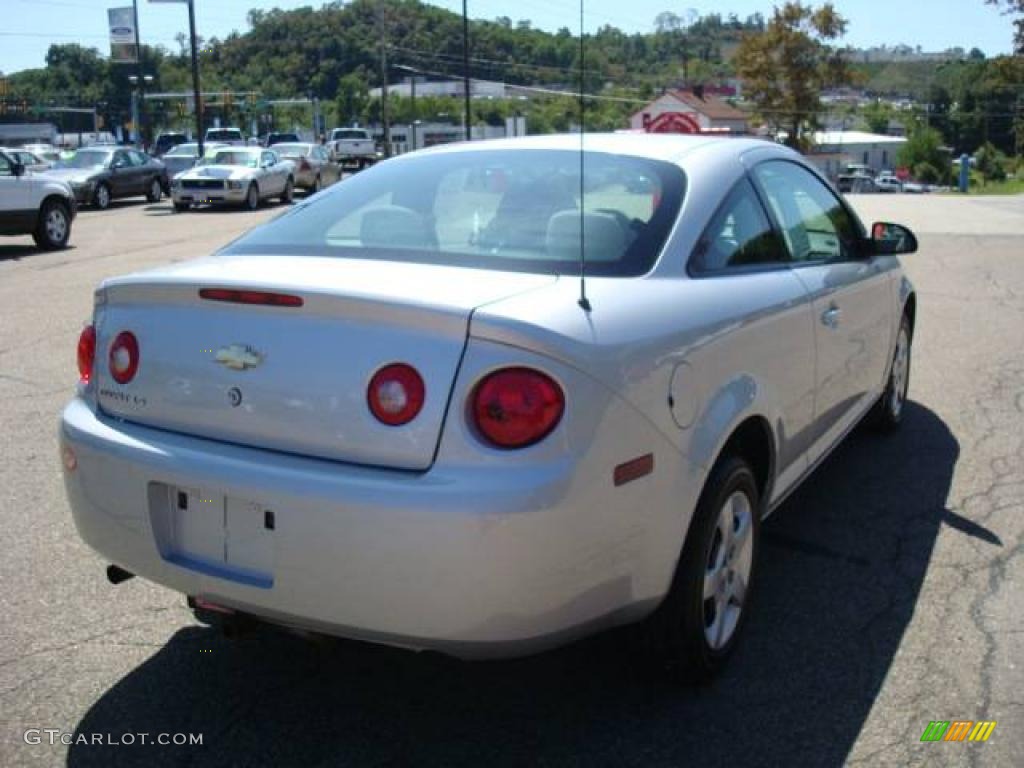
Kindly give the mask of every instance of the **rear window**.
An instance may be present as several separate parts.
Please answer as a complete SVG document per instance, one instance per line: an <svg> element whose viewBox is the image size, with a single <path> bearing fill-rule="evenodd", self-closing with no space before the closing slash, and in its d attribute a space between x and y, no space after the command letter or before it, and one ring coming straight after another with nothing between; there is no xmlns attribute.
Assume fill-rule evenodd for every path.
<svg viewBox="0 0 1024 768"><path fill-rule="evenodd" d="M364 140L368 139L368 133L362 130L349 129L345 130L335 130L332 134L332 140L355 139L359 139Z"/></svg>
<svg viewBox="0 0 1024 768"><path fill-rule="evenodd" d="M652 267L672 227L683 198L684 176L678 167L654 160L591 152L584 154L583 195L580 189L580 153L560 150L469 150L460 152L428 154L381 163L337 185L328 192L238 239L223 252L233 254L294 254L405 261L517 271L578 274L581 243L585 246L587 274L628 276L642 274Z"/></svg>
<svg viewBox="0 0 1024 768"><path fill-rule="evenodd" d="M240 140L242 137L240 130L218 129L212 129L207 132L206 137L209 140L219 141L228 140Z"/></svg>

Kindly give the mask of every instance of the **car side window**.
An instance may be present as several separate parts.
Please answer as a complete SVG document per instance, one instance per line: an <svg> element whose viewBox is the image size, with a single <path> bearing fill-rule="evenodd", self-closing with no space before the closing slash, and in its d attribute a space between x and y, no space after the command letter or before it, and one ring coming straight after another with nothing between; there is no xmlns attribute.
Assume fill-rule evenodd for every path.
<svg viewBox="0 0 1024 768"><path fill-rule="evenodd" d="M715 214L700 240L691 259L691 269L697 273L715 272L731 268L782 263L788 261L786 250L777 237L750 182L744 178L730 192Z"/></svg>
<svg viewBox="0 0 1024 768"><path fill-rule="evenodd" d="M784 161L767 161L755 167L753 173L763 190L768 204L779 225L793 262L832 261L857 258L857 228L849 214L834 194L814 175L795 163Z"/></svg>
<svg viewBox="0 0 1024 768"><path fill-rule="evenodd" d="M147 165L148 159L146 155L138 151L129 151L129 155L134 166L141 167Z"/></svg>
<svg viewBox="0 0 1024 768"><path fill-rule="evenodd" d="M6 155L0 154L0 176L13 176L13 170L10 162Z"/></svg>
<svg viewBox="0 0 1024 768"><path fill-rule="evenodd" d="M116 151L111 159L111 167L119 168L130 167L131 163L130 159L125 151Z"/></svg>
<svg viewBox="0 0 1024 768"><path fill-rule="evenodd" d="M277 160L275 153L269 152L263 152L261 158L261 163L265 165L270 164L275 164Z"/></svg>

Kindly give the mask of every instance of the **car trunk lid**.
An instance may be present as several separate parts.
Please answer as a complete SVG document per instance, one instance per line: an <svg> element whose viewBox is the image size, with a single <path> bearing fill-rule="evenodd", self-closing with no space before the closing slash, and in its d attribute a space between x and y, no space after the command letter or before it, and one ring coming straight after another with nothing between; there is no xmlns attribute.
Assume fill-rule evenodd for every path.
<svg viewBox="0 0 1024 768"><path fill-rule="evenodd" d="M449 396L466 341L469 317L476 307L551 283L556 277L372 260L260 256L217 256L106 282L101 291L97 311L96 395L103 412L133 422L218 440L337 460L414 470L428 469L436 451ZM367 384L377 369L397 361L414 366L425 382L426 396L421 414L404 426L390 427L377 421L367 406ZM116 383L106 360L113 340L122 331L131 331L139 341L140 363L136 377L126 384ZM290 302L240 304L234 291L245 291L244 300L266 300L258 292L294 297ZM199 292L213 289L221 300L202 299Z"/></svg>

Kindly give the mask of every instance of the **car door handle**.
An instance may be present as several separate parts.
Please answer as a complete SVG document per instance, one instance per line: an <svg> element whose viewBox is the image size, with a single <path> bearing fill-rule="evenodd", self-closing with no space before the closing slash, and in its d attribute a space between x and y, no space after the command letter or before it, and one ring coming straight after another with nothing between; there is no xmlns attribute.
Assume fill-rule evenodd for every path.
<svg viewBox="0 0 1024 768"><path fill-rule="evenodd" d="M832 306L824 312L821 317L821 320L823 324L831 328L836 328L838 327L842 312L837 306Z"/></svg>

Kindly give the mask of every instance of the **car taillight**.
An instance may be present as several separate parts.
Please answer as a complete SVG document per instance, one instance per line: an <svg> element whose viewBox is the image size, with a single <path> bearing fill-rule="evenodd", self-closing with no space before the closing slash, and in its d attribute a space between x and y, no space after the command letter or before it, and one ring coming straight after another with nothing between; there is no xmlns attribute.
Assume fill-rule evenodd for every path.
<svg viewBox="0 0 1024 768"><path fill-rule="evenodd" d="M538 442L547 436L558 424L564 411L564 395L560 386L547 375L532 369L516 367L499 370L488 375L477 386L472 397L472 416L477 430L489 442L499 448L522 448Z"/></svg>
<svg viewBox="0 0 1024 768"><path fill-rule="evenodd" d="M304 158L302 158L300 164L300 170L304 171L308 171L311 167L308 161Z"/></svg>
<svg viewBox="0 0 1024 768"><path fill-rule="evenodd" d="M77 363L80 379L84 383L89 383L91 379L93 370L93 362L95 357L96 335L94 326L90 324L84 327L79 338L77 348Z"/></svg>
<svg viewBox="0 0 1024 768"><path fill-rule="evenodd" d="M371 380L367 392L368 406L375 417L384 424L391 426L398 426L408 423L419 414L425 399L425 387L422 377L414 368L406 364L397 363L388 365L378 370Z"/></svg>
<svg viewBox="0 0 1024 768"><path fill-rule="evenodd" d="M139 365L139 347L136 337L131 332L125 331L118 334L111 346L109 353L109 366L112 377L120 384L125 384L132 380L136 373Z"/></svg>

